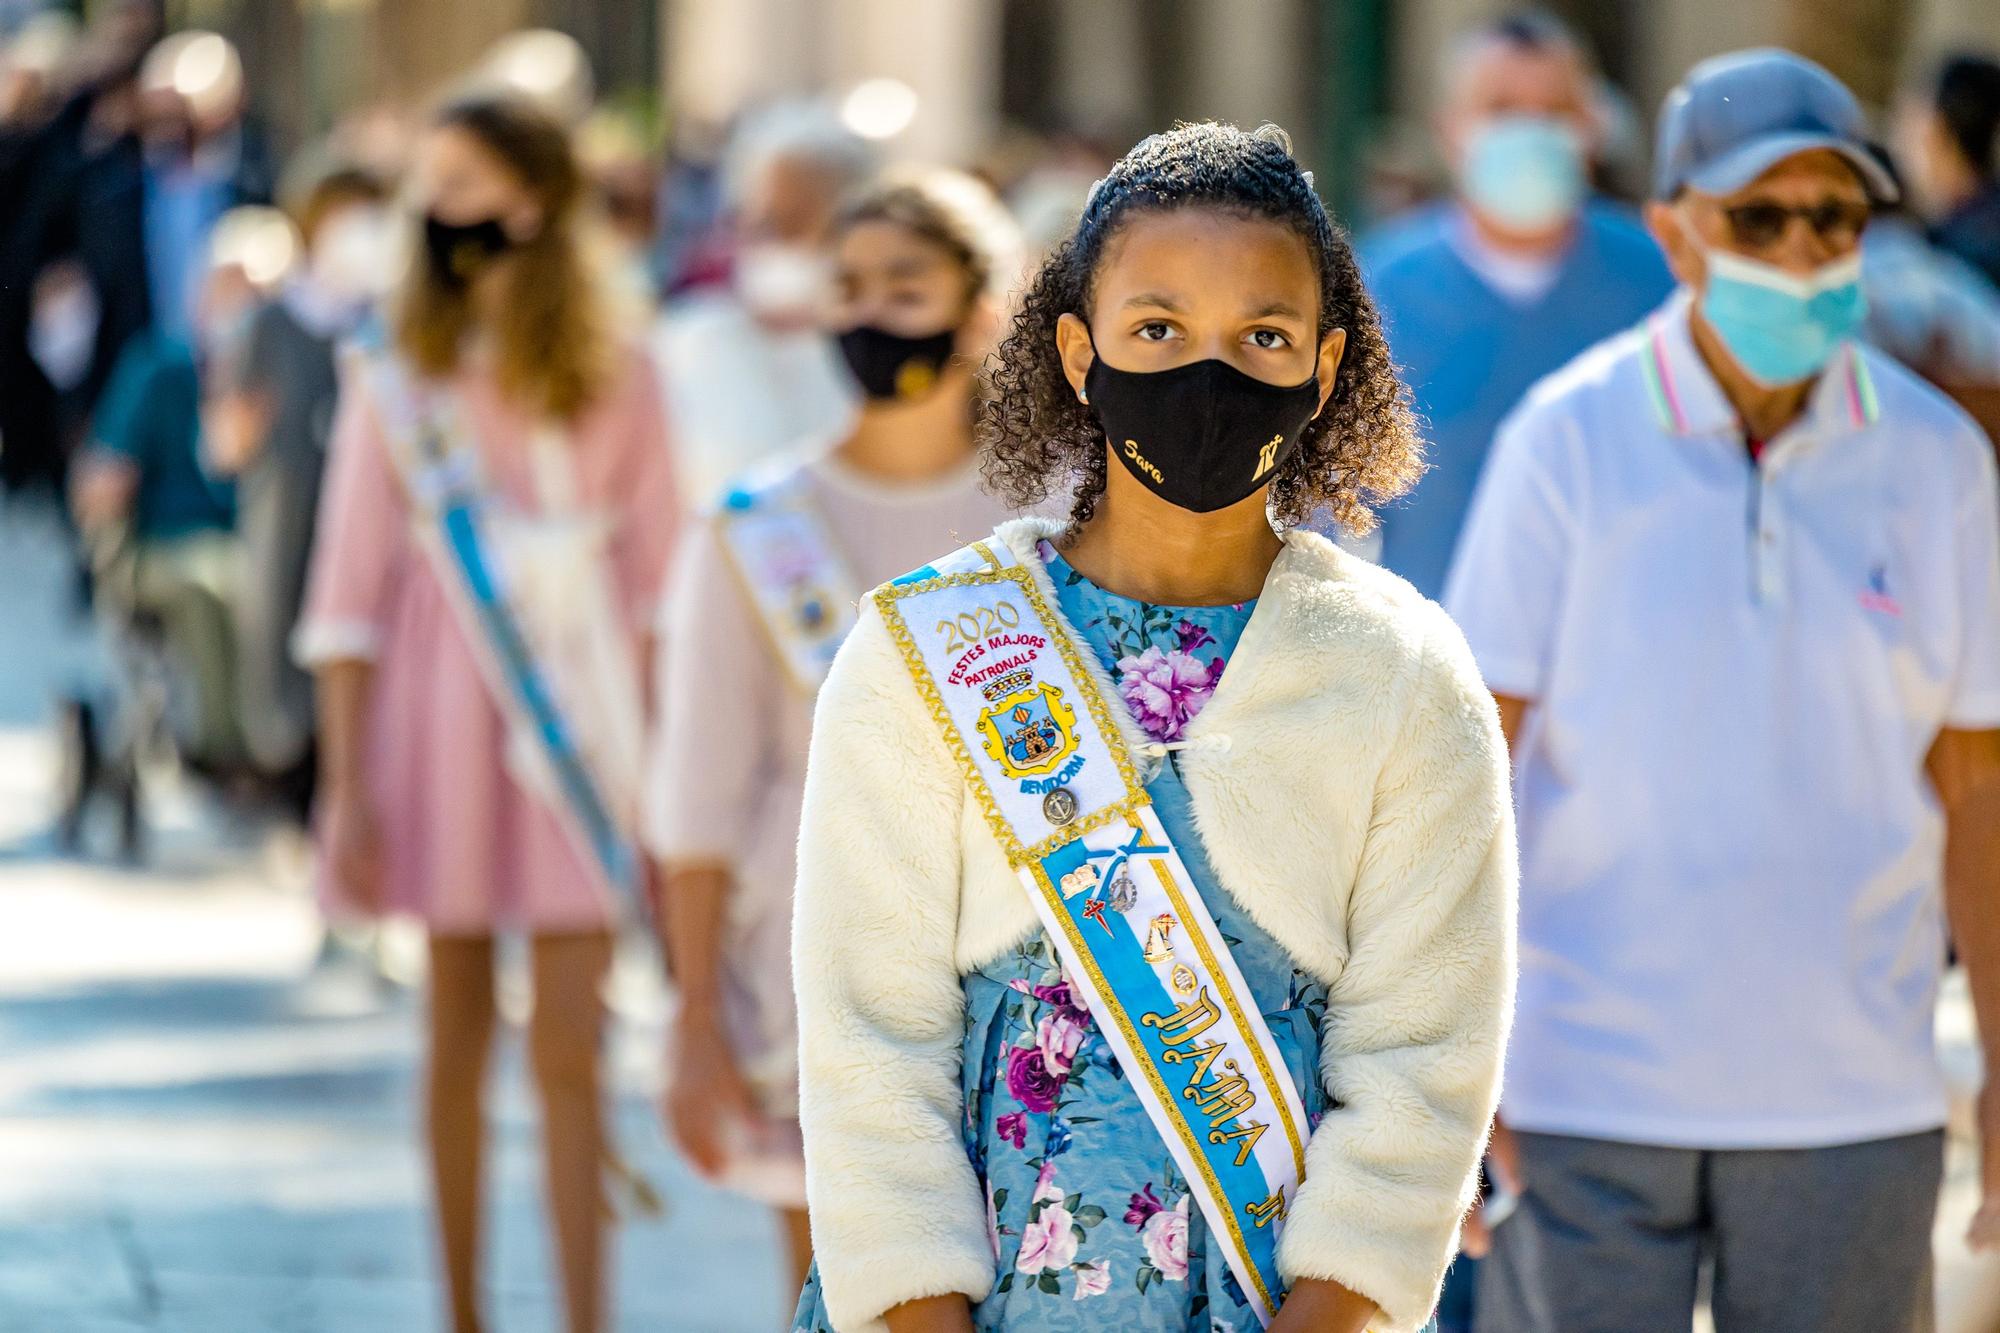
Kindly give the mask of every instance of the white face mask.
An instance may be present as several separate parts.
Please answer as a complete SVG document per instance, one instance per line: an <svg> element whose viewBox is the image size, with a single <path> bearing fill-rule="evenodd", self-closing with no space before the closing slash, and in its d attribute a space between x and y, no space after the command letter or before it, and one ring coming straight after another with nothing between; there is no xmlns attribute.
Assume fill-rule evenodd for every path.
<svg viewBox="0 0 2000 1333"><path fill-rule="evenodd" d="M100 301L93 285L80 278L44 290L35 303L28 332L28 349L31 357L56 389L65 393L81 384L90 367L101 319Z"/></svg>
<svg viewBox="0 0 2000 1333"><path fill-rule="evenodd" d="M370 206L356 206L339 211L321 226L310 260L310 278L326 297L343 304L363 305L380 298L393 287L399 266L394 225L386 209Z"/></svg>
<svg viewBox="0 0 2000 1333"><path fill-rule="evenodd" d="M734 285L745 305L755 314L771 320L806 321L821 313L832 290L833 264L829 257L804 246L776 243L759 243L746 246L736 258Z"/></svg>

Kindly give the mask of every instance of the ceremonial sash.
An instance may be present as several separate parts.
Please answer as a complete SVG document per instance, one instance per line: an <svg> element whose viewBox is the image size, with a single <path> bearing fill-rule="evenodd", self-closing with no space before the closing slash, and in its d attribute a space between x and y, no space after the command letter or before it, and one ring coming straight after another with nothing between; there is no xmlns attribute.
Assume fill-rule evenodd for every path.
<svg viewBox="0 0 2000 1333"><path fill-rule="evenodd" d="M357 352L369 382L393 460L411 502L417 543L434 570L479 665L490 697L508 723L510 739L526 739L543 780L523 784L543 794L588 864L598 870L619 906L641 917L639 862L625 802L609 800L607 783L584 752L554 684L509 597L504 568L492 545L490 513L476 453L438 415L444 404L424 401L394 356L382 349Z"/></svg>
<svg viewBox="0 0 2000 1333"><path fill-rule="evenodd" d="M1111 710L1119 705L1096 688L1083 656L1019 559L995 538L898 580L875 593L877 606L986 819L1041 916L1067 969L1192 1191L1253 1309L1268 1324L1283 1292L1274 1257L1285 1217L1303 1174L1307 1127L1301 1099L1251 993L1137 775Z"/></svg>
<svg viewBox="0 0 2000 1333"><path fill-rule="evenodd" d="M789 679L802 693L815 694L856 618L856 605L860 591L819 510L811 503L804 478L794 471L762 484L750 484L730 491L716 514L722 548Z"/></svg>

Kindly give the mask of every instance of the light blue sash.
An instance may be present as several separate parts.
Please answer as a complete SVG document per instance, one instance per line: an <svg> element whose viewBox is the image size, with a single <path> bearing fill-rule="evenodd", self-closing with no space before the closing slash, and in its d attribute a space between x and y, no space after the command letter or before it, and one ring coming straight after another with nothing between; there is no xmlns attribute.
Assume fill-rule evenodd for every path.
<svg viewBox="0 0 2000 1333"><path fill-rule="evenodd" d="M475 453L467 446L448 438L446 428L391 352L373 347L359 351L394 460L411 500L419 539L479 659L491 697L513 727L531 736L556 786L554 808L588 862L599 870L620 905L642 920L645 914L636 847L611 811L514 610L509 606L500 568L492 553L482 516L487 506Z"/></svg>
<svg viewBox="0 0 2000 1333"><path fill-rule="evenodd" d="M1243 1290L1264 1323L1274 1316L1284 1290L1276 1265L1278 1238L1303 1173L1308 1124L1288 1068L1195 884L1141 785L1111 710L1118 706L1097 688L1081 652L1019 558L995 537L879 589L875 601L979 806L1053 939L1068 972L1190 1187Z"/></svg>

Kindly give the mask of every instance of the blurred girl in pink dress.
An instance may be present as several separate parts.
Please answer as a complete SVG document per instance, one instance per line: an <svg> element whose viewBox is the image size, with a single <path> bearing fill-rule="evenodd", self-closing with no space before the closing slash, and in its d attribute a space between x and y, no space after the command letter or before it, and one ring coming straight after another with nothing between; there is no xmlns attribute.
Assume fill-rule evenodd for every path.
<svg viewBox="0 0 2000 1333"><path fill-rule="evenodd" d="M477 1291L484 1082L494 1023L494 935L508 929L531 936L535 1009L528 1036L542 1112L548 1191L570 1333L605 1327L600 1034L618 880L594 850L525 712L505 688L505 639L484 632L476 578L460 578L440 518L454 495L470 495L504 603L560 711L613 828L628 821L634 799L647 626L671 546L676 505L656 386L642 348L620 344L603 290L578 241L583 184L563 128L523 101L484 96L449 106L427 132L418 169L421 232L384 349L346 364L299 653L317 672L322 736L321 875L331 911L416 915L431 934L426 1123L453 1329L480 1328Z"/></svg>

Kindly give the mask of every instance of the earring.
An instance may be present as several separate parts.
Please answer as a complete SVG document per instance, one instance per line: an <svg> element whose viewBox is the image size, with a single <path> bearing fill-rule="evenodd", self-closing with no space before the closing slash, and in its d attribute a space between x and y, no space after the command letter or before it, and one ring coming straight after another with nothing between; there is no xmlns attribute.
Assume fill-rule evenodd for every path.
<svg viewBox="0 0 2000 1333"><path fill-rule="evenodd" d="M1078 401L1083 404L1088 404L1088 400L1087 391L1080 388L1077 392Z"/></svg>

